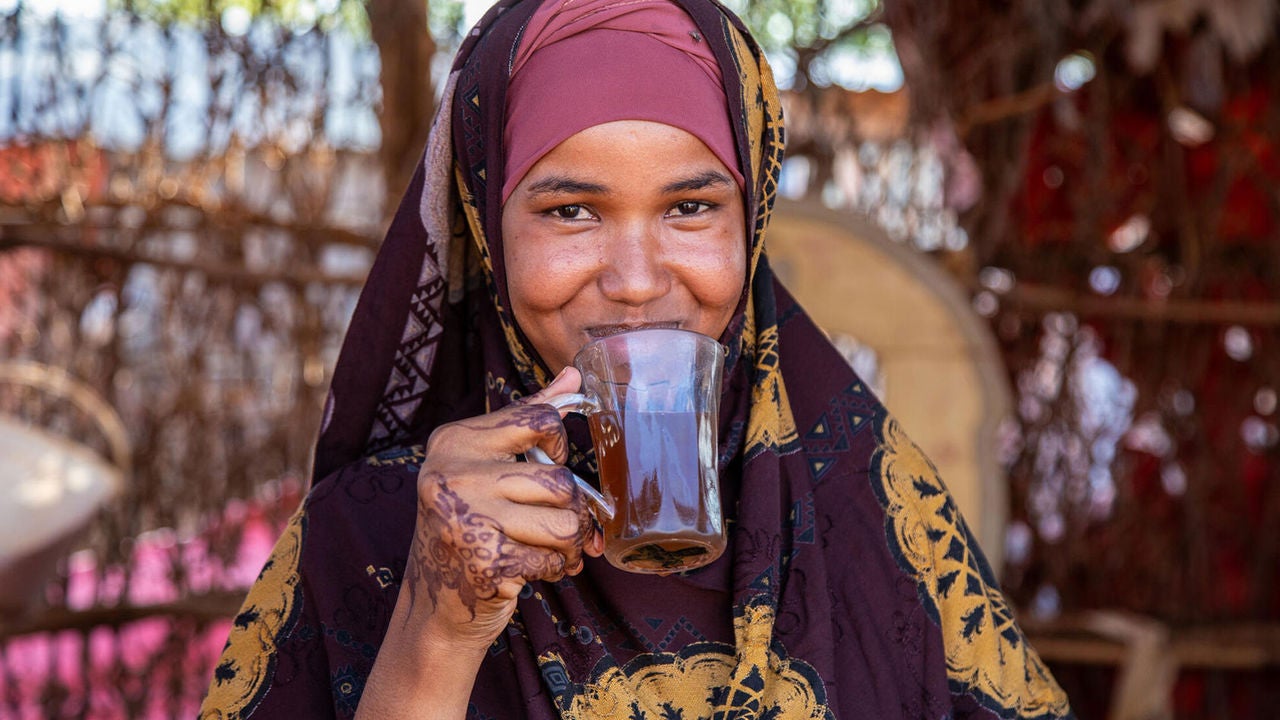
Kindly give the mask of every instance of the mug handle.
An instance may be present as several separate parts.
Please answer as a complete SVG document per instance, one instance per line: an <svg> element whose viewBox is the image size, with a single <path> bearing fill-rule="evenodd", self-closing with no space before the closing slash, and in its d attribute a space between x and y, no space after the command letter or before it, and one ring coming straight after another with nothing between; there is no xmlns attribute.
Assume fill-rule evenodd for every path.
<svg viewBox="0 0 1280 720"><path fill-rule="evenodd" d="M573 412L586 415L594 411L599 407L593 400L581 393L566 393L543 401L565 414ZM580 491L592 502L600 516L607 520L612 520L617 512L613 502L602 494L583 478L570 471L575 483ZM545 452L535 445L525 452L526 457L538 463L552 465L556 464Z"/></svg>

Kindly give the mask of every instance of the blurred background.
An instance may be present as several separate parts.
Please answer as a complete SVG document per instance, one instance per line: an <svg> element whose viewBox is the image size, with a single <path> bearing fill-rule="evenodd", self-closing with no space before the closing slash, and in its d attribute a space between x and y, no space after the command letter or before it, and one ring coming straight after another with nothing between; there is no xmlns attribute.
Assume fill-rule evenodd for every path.
<svg viewBox="0 0 1280 720"><path fill-rule="evenodd" d="M1036 645L1068 691L1081 718L1266 718L1280 706L1280 121L1280 11L1275 0L731 0L765 45L784 93L789 148L772 248L779 273L942 469ZM0 718L160 718L193 716L241 598L306 488L311 447L338 346L387 221L423 146L435 96L460 37L488 5L480 0L0 0Z"/></svg>

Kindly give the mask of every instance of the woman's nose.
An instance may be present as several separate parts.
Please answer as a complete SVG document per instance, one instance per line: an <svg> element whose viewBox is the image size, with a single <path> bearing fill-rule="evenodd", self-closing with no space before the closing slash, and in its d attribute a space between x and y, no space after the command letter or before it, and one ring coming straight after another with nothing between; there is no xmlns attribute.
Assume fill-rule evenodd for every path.
<svg viewBox="0 0 1280 720"><path fill-rule="evenodd" d="M665 265L660 240L655 232L648 228L634 227L621 232L605 249L604 268L599 279L600 290L607 299L633 306L639 306L665 295L671 290L671 277Z"/></svg>

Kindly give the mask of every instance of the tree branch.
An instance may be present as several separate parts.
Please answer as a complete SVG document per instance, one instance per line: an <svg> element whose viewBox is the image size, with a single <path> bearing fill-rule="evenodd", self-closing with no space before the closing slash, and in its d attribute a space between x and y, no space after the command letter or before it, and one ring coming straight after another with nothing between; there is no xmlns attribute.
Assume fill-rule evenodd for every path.
<svg viewBox="0 0 1280 720"><path fill-rule="evenodd" d="M963 138L975 127L1030 113L1048 104L1058 97L1060 93L1054 83L1046 82L1014 94L992 98L966 107L960 115L956 123L958 135Z"/></svg>
<svg viewBox="0 0 1280 720"><path fill-rule="evenodd" d="M1019 283L1011 291L999 295L1003 305L1040 312L1070 312L1082 317L1095 317L1169 323L1262 326L1280 326L1280 302L1252 302L1221 300L1174 299L1165 300L1125 297L1100 297L1042 285Z"/></svg>
<svg viewBox="0 0 1280 720"><path fill-rule="evenodd" d="M204 594L194 595L171 602L146 605L125 605L113 607L96 607L80 610L55 607L36 614L0 622L0 640L16 636L47 632L72 630L83 631L101 627L118 628L129 623L157 617L180 617L205 622L234 617L245 596L245 591L213 591Z"/></svg>
<svg viewBox="0 0 1280 720"><path fill-rule="evenodd" d="M93 228L46 223L33 223L22 225L0 225L0 251L17 247L40 247L74 255L110 258L123 262L147 264L189 272L198 272L213 280L239 286L259 286L276 282L297 286L315 283L353 287L360 287L365 281L365 275L335 275L312 268L293 268L285 272L257 272L233 263L210 261L185 261L152 256L120 248L88 244L83 241L83 232Z"/></svg>

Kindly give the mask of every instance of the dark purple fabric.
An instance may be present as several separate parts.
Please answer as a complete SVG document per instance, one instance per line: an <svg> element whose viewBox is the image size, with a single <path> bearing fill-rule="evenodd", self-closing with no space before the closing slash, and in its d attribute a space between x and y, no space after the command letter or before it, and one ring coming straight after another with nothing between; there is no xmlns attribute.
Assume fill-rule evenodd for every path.
<svg viewBox="0 0 1280 720"><path fill-rule="evenodd" d="M802 451L781 458L782 474L797 480L774 501L757 505L751 514L775 519L781 532L749 528L752 518L737 516L730 551L713 565L685 576L657 577L629 575L593 559L576 579L528 585L515 621L496 643L480 669L469 715L473 718L561 718L555 701L602 665L622 665L644 653L694 651L714 646L733 652L730 609L738 567L753 567L782 557L775 639L791 658L803 658L821 678L832 718L997 718L975 695L947 681L943 636L885 540L885 513L875 494L871 459L876 444L875 423L885 409L856 379L792 300L779 287L778 302L784 346L809 346L815 350L783 372L806 377L827 394L805 393L793 404L800 427L826 426L826 433L807 433ZM282 643L273 685L252 718L352 717L394 607L414 523L415 483L422 448L392 450L349 464L315 485L305 506L308 527L301 571L306 583L301 617ZM544 667L537 659L547 648L557 648L565 666ZM742 481L740 459L725 469L728 484ZM820 471L813 468L814 457L830 460Z"/></svg>
<svg viewBox="0 0 1280 720"><path fill-rule="evenodd" d="M744 183L753 270L736 315L720 340L728 350L720 423L721 494L730 529L729 548L716 563L680 576L627 575L595 559L575 578L527 585L516 616L483 661L469 717L597 717L619 697L633 700L624 716L694 720L684 709L701 717L1059 718L1070 711L1016 627L985 561L935 474L819 330L774 279L762 250L781 160L782 130L776 94L760 55L737 20L709 0L680 0L720 64ZM261 644L270 673L230 715L261 718L352 717L386 629L404 572L415 520L417 472L425 438L436 425L504 406L545 384L547 373L508 314L500 221L505 101L510 60L537 1L504 0L491 10L459 52L451 116L445 118L461 188L436 185L431 163L421 168L395 218L360 303L339 361L316 455L315 483L306 501L291 620ZM449 231L467 257L461 283L427 220L432 201L451 197L461 219ZM581 425L568 421L574 469L593 478L593 457ZM710 686L672 679L707 663L732 670L731 678ZM214 682L235 682L246 660L227 656ZM236 624L252 634L264 608L248 607ZM672 685L642 685L654 676Z"/></svg>

